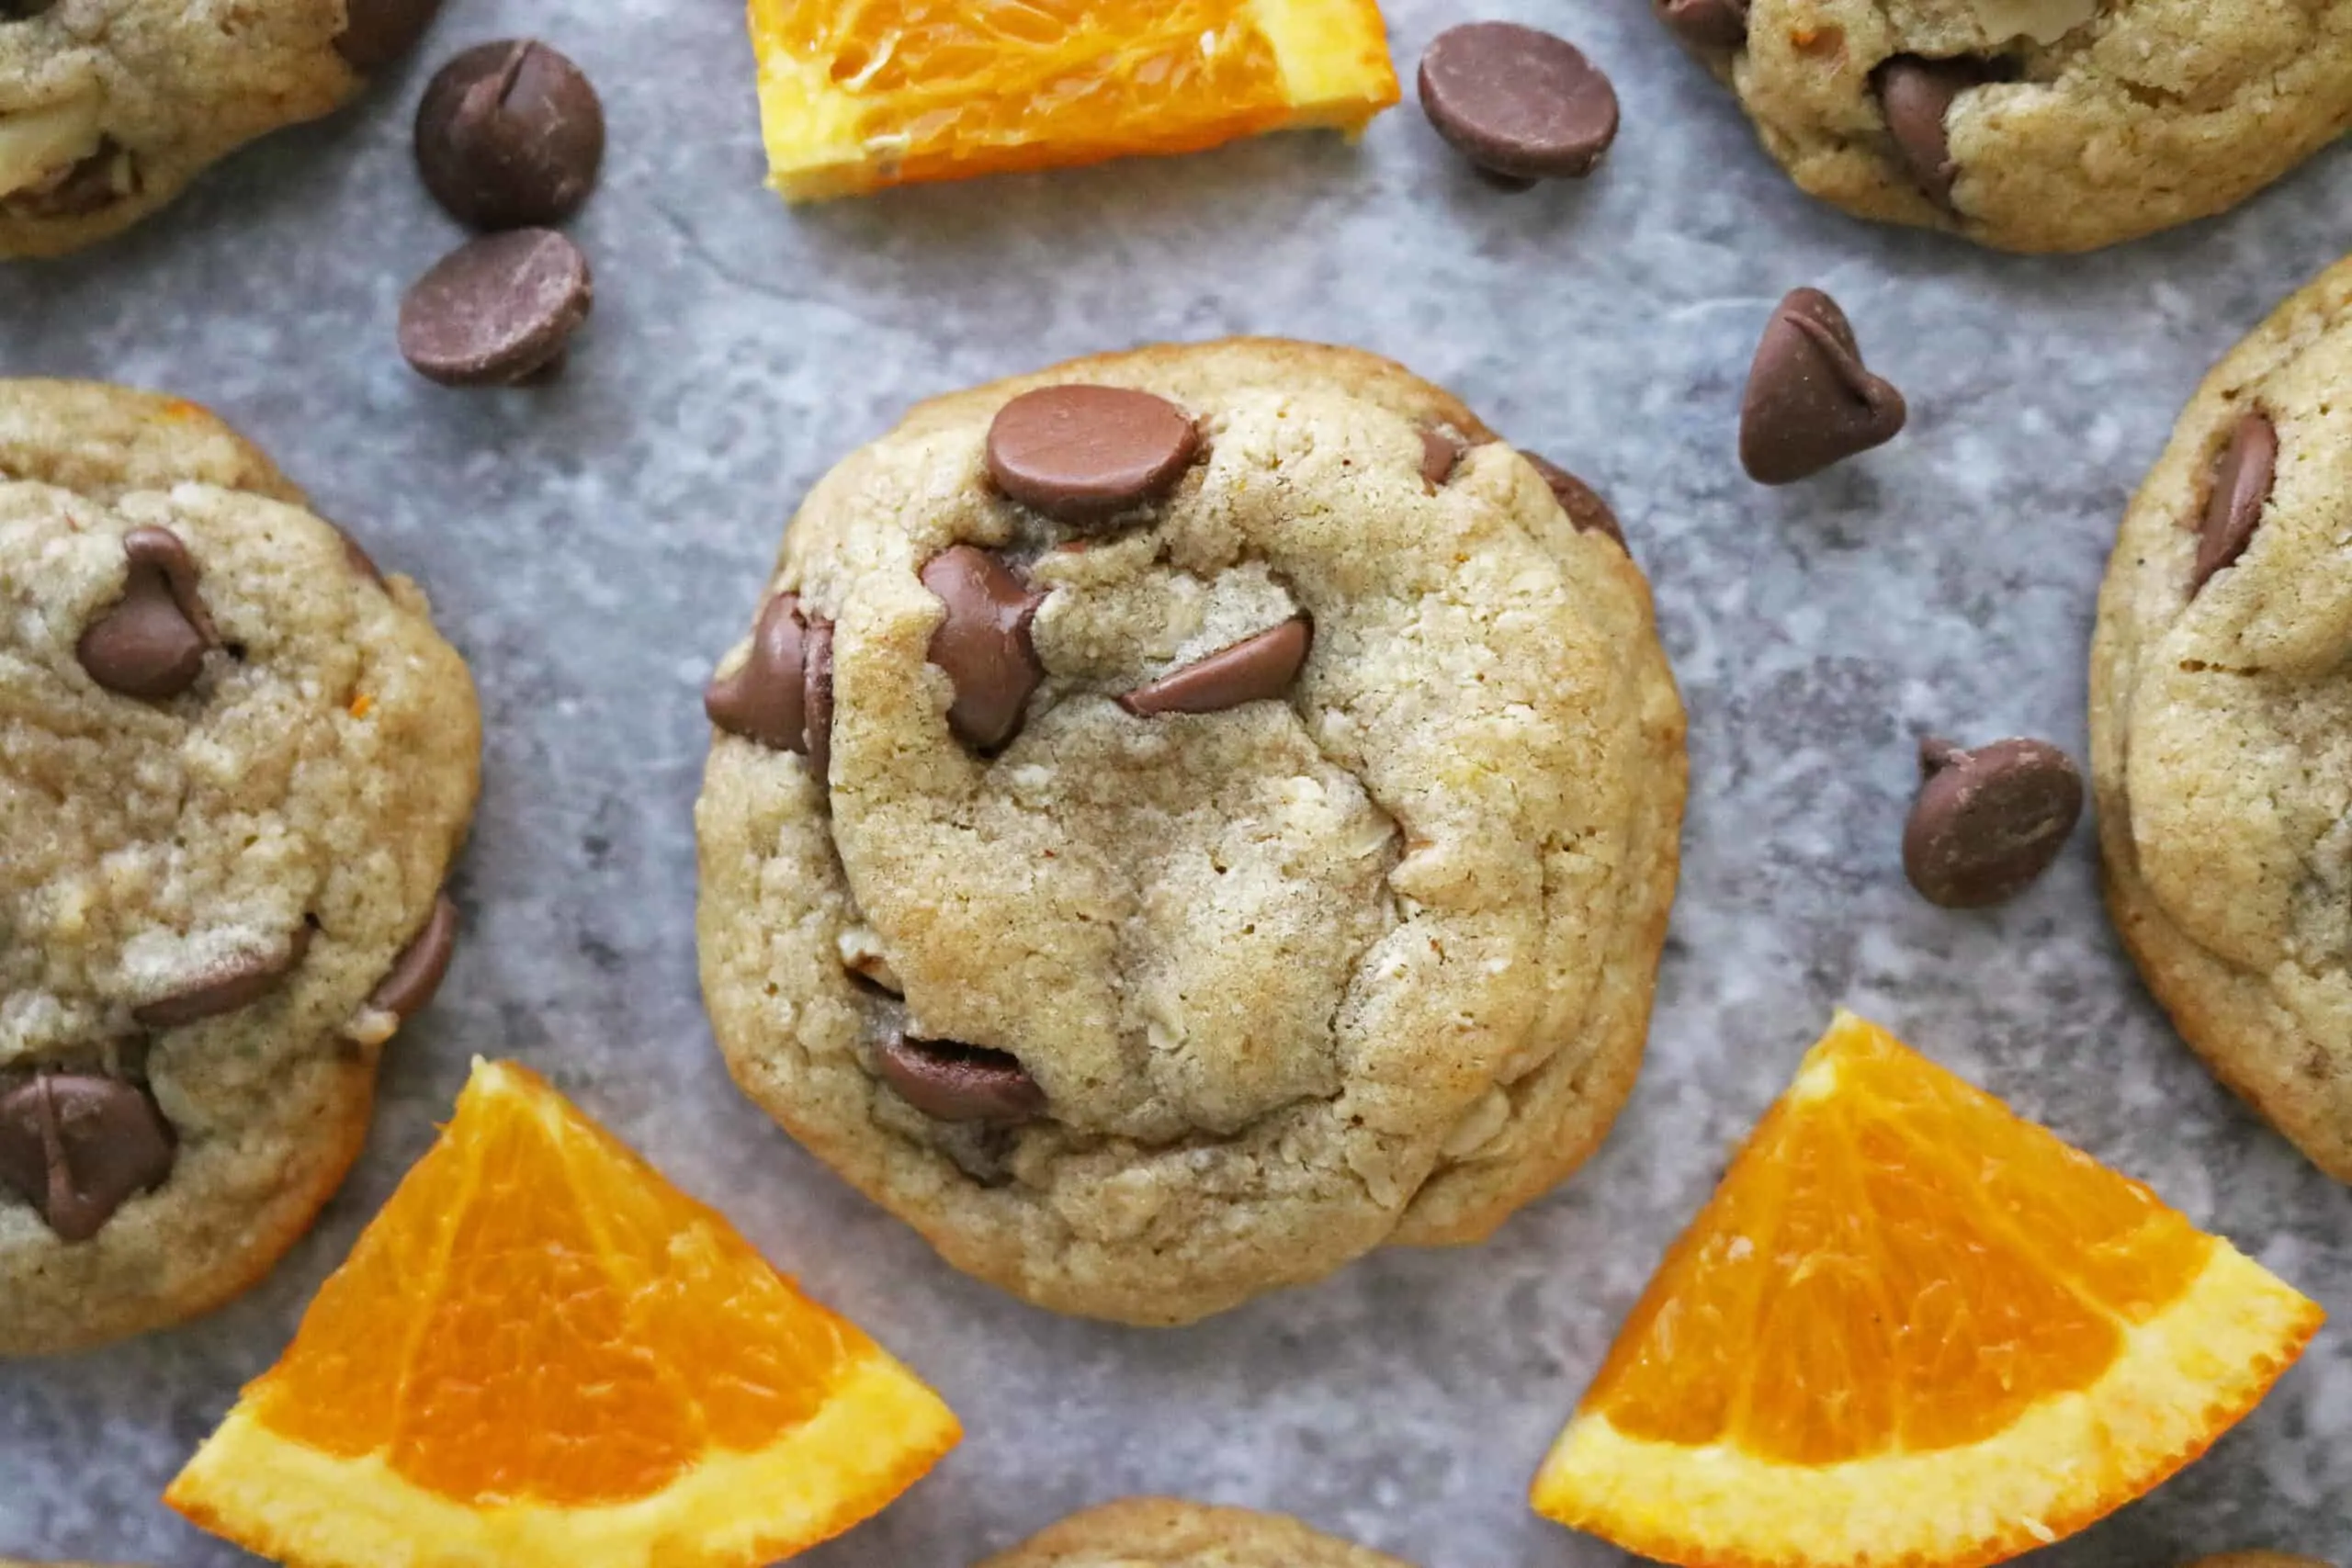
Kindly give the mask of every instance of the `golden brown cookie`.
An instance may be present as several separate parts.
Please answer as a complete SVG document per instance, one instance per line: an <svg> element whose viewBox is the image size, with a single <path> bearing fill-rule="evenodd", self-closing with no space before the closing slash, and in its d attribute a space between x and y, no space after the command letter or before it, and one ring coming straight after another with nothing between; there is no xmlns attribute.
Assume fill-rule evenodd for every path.
<svg viewBox="0 0 2352 1568"><path fill-rule="evenodd" d="M415 41L437 8L438 0L243 0L233 7L162 0L0 0L0 258L63 254L119 232L165 205L203 168L260 135L328 113L359 91L366 73L391 62Z"/></svg>
<svg viewBox="0 0 2352 1568"><path fill-rule="evenodd" d="M2107 245L2229 209L2336 139L2352 118L2352 0L1652 0L1662 18L1734 89L1766 147L1804 190L1860 217L1951 230L1987 246L2019 252L2078 252Z"/></svg>
<svg viewBox="0 0 2352 1568"><path fill-rule="evenodd" d="M1090 359L928 403L821 481L792 526L751 642L727 656L708 702L718 727L699 807L701 964L716 1033L741 1084L797 1137L966 1269L1054 1309L1139 1323L1181 1323L1329 1271L1380 1244L1472 1242L1574 1169L1598 1145L1635 1077L1678 860L1684 724L1643 580L1590 491L1498 440L1453 398L1381 359L1312 344L1235 340Z"/></svg>
<svg viewBox="0 0 2352 1568"><path fill-rule="evenodd" d="M2291 299L2222 362L2200 387L2125 517L2100 598L2091 667L2093 771L2110 908L2148 983L2188 1042L2219 1075L2331 1174L2352 1181L2352 681L2343 659L2352 641L2352 559L2344 547L2352 495L2352 263L2341 264Z"/></svg>
<svg viewBox="0 0 2352 1568"><path fill-rule="evenodd" d="M479 781L479 715L466 666L433 629L423 593L406 578L384 576L337 528L311 513L268 461L197 406L112 387L0 381L0 1356L90 1346L198 1314L250 1286L302 1232L359 1151L382 1044L429 998L449 956L455 914L439 892L468 825Z"/></svg>

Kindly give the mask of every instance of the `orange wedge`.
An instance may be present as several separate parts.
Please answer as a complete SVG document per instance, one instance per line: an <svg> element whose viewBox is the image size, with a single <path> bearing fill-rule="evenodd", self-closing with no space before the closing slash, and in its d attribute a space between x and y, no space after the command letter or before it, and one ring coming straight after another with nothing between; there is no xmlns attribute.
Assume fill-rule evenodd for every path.
<svg viewBox="0 0 2352 1568"><path fill-rule="evenodd" d="M1356 132L1400 96L1374 0L749 0L771 183L789 198L810 199L991 173L1087 164L1129 154L1185 152L1276 129L1320 127Z"/></svg>
<svg viewBox="0 0 2352 1568"><path fill-rule="evenodd" d="M358 1568L496 1562L506 1568L752 1568L808 1547L876 1513L929 1470L961 1435L947 1407L854 1326L800 1295L714 1211L685 1196L526 1068L478 1062L450 1124L322 1288L282 1360L255 1382L167 1492L165 1502L202 1527L297 1568Z"/></svg>
<svg viewBox="0 0 2352 1568"><path fill-rule="evenodd" d="M1852 1564L1964 1568L1998 1562L2081 1529L2165 1480L2251 1410L2318 1330L2320 1308L2155 1198L1913 1052L1878 1027L1841 1012L1659 1269L1534 1483L1532 1503L1543 1514L1647 1556L1692 1567Z"/></svg>

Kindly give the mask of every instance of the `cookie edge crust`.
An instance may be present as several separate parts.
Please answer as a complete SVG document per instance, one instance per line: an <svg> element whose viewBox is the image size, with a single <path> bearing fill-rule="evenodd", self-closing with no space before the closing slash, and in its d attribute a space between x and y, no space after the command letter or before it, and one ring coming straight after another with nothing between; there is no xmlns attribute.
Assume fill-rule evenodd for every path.
<svg viewBox="0 0 2352 1568"><path fill-rule="evenodd" d="M1589 570L1601 559L1637 610L1641 645L1626 661L1641 690L1631 704L1631 747L1646 752L1657 772L1628 833L1628 859L1647 852L1653 866L1638 884L1629 872L1621 897L1620 941L1598 976L1583 1026L1565 1044L1591 1038L1588 1051L1559 1052L1514 1087L1510 1157L1448 1161L1413 1194L1388 1234L1347 1258L1268 1277L1243 1287L1221 1275L1179 1299L1163 1291L1117 1292L1033 1273L995 1228L974 1236L930 1199L938 1180L898 1176L808 1114L763 1066L764 1036L740 1040L713 966L718 913L708 899L715 874L704 863L697 920L702 975L715 1035L740 1089L836 1174L922 1235L954 1267L1048 1310L1144 1326L1181 1325L1229 1309L1261 1293L1321 1279L1382 1245L1452 1245L1480 1241L1515 1210L1572 1174L1601 1143L1633 1089L1645 1048L1649 1015L1679 862L1679 829L1687 784L1684 713L1657 628L1647 581L1621 545L1600 540L1563 570ZM992 408L1022 390L1106 372L1126 385L1212 349L1243 361L1238 373L1276 382L1308 381L1361 398L1413 421L1442 421L1478 444L1500 439L1453 395L1389 359L1354 349L1260 337L1163 344L1098 355L925 400L881 439L916 436ZM714 744L697 814L718 787L719 748ZM1531 1094L1544 1098L1540 1117L1521 1110ZM698 821L698 849L711 851Z"/></svg>
<svg viewBox="0 0 2352 1568"><path fill-rule="evenodd" d="M2352 1122L2332 1119L2296 1072L2296 1064L2317 1047L2269 998L2263 979L2213 956L2171 919L2139 873L2127 782L2130 721L2140 657L2162 634L2139 615L2154 575L2178 570L2194 547L2194 536L2177 525L2181 498L2202 495L2202 460L2238 410L2233 395L2239 387L2292 360L2302 346L2299 327L2308 314L2352 309L2352 258L2346 258L2292 294L2233 347L2202 379L2125 513L2099 592L2088 671L2092 776L2106 907L2125 948L2177 1032L2212 1073L2326 1174L2352 1184Z"/></svg>

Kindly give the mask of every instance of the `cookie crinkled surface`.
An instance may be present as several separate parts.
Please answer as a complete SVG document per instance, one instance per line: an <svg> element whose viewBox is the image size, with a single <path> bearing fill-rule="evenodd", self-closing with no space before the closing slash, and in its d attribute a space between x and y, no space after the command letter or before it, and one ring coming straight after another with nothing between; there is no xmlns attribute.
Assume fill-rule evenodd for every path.
<svg viewBox="0 0 2352 1568"><path fill-rule="evenodd" d="M1643 579L1588 491L1555 486L1449 395L1373 356L1295 343L1240 340L1100 357L933 401L835 468L801 508L769 591L793 608L722 662L714 709L755 730L745 675L791 652L788 714L770 704L765 741L719 728L698 805L703 982L718 1037L741 1086L803 1142L965 1269L1044 1306L1136 1323L1182 1323L1329 1271L1381 1244L1470 1242L1577 1167L1601 1138L1636 1076L1673 885L1684 789L1683 718ZM1069 526L1000 492L992 467L1035 495L1037 420L1060 396L996 417L1017 395L1075 382L1144 391L1182 412L1198 443L1159 496L1113 518ZM1113 436L1159 462L1180 438L1142 402Z"/></svg>
<svg viewBox="0 0 2352 1568"><path fill-rule="evenodd" d="M2109 245L2228 209L2286 174L2352 125L2352 0L1653 0L1713 70L1733 88L1768 150L1806 192L1860 217L1953 230L1986 245L2018 252L2076 252Z"/></svg>
<svg viewBox="0 0 2352 1568"><path fill-rule="evenodd" d="M2197 392L2126 515L2100 597L2090 674L2094 776L2110 908L2151 988L2215 1071L2333 1176L2352 1182L2352 681L2343 653L2352 643L2352 560L2343 548L2352 499L2352 261L2300 291L2219 364Z"/></svg>
<svg viewBox="0 0 2352 1568"><path fill-rule="evenodd" d="M301 1234L360 1148L380 1048L437 983L453 931L442 889L479 787L480 717L467 667L433 628L423 593L406 578L384 575L256 451L196 405L103 385L0 381L0 1356L76 1348L186 1318L248 1287Z"/></svg>
<svg viewBox="0 0 2352 1568"><path fill-rule="evenodd" d="M173 200L203 168L258 136L327 114L358 93L368 72L405 51L431 18L438 0L0 0L0 258L63 254L119 232Z"/></svg>

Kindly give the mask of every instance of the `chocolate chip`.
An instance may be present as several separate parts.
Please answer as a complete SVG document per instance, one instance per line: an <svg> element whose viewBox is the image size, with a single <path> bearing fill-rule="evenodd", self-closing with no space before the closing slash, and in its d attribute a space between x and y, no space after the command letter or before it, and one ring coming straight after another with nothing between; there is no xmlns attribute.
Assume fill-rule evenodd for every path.
<svg viewBox="0 0 2352 1568"><path fill-rule="evenodd" d="M1800 480L1893 438L1905 425L1908 412L1900 391L1865 368L1852 328L1838 304L1819 289L1801 288L1790 293L1776 309L1754 356L1743 401L1739 456L1747 473L1758 482L1775 486Z"/></svg>
<svg viewBox="0 0 2352 1568"><path fill-rule="evenodd" d="M1604 500L1580 479L1537 454L1521 451L1521 456L1539 473L1577 531L1601 533L1623 548L1626 544L1620 522Z"/></svg>
<svg viewBox="0 0 2352 1568"><path fill-rule="evenodd" d="M811 618L807 636L803 678L806 750L811 773L820 784L829 783L831 728L833 716L833 623L819 618Z"/></svg>
<svg viewBox="0 0 2352 1568"><path fill-rule="evenodd" d="M1280 698L1287 694L1307 658L1312 643L1312 622L1303 615L1231 645L1132 691L1117 700L1129 713L1143 716L1174 713L1204 714L1224 711L1253 701Z"/></svg>
<svg viewBox="0 0 2352 1568"><path fill-rule="evenodd" d="M1967 908L1998 904L2020 892L2052 863L2081 815L2085 794L2078 769L2064 752L2041 741L2014 738L1968 750L1933 738L1920 744L1922 782L1903 836L1905 874L1922 897L1944 908Z"/></svg>
<svg viewBox="0 0 2352 1568"><path fill-rule="evenodd" d="M77 660L94 682L111 692L146 701L164 701L187 692L200 673L204 653L219 640L198 588L199 570L181 539L168 529L149 525L131 529L121 541L128 564L122 595L86 626L77 643Z"/></svg>
<svg viewBox="0 0 2352 1568"><path fill-rule="evenodd" d="M2199 534L2190 588L2192 596L2218 571L2234 563L2251 542L2275 480L2278 444L2274 422L2258 412L2243 415L2233 433L2232 442L2218 462Z"/></svg>
<svg viewBox="0 0 2352 1568"><path fill-rule="evenodd" d="M514 385L542 370L561 354L593 306L593 283L586 259L571 241L551 230L526 229L474 240L448 255L412 286L400 310L399 340L402 354L420 375L451 386Z"/></svg>
<svg viewBox="0 0 2352 1568"><path fill-rule="evenodd" d="M368 73L390 63L406 54L421 38L439 9L440 0L345 0L346 25L335 42L336 50L354 69Z"/></svg>
<svg viewBox="0 0 2352 1568"><path fill-rule="evenodd" d="M877 1056L883 1079L919 1111L936 1120L954 1122L977 1122L1011 1124L1032 1121L1046 1111L1046 1096L1016 1057L1004 1052L952 1042L915 1040L899 1034L882 1045Z"/></svg>
<svg viewBox="0 0 2352 1568"><path fill-rule="evenodd" d="M413 149L424 183L441 206L461 222L486 231L558 224L577 210L594 185L605 148L605 131L601 104L592 84L569 58L536 40L504 40L467 49L441 68L426 89L414 121Z"/></svg>
<svg viewBox="0 0 2352 1568"><path fill-rule="evenodd" d="M1708 49L1736 49L1746 42L1748 22L1748 0L1654 0L1658 16L1672 31L1690 44Z"/></svg>
<svg viewBox="0 0 2352 1568"><path fill-rule="evenodd" d="M1938 205L1949 209L1958 169L1951 152L1946 120L1951 106L1962 93L1992 80L1995 73L1985 62L1971 59L1929 60L1913 56L1895 56L1879 66L1872 78L1882 111L1902 162L1920 191Z"/></svg>
<svg viewBox="0 0 2352 1568"><path fill-rule="evenodd" d="M60 1240L75 1244L92 1239L132 1196L159 1187L172 1170L175 1155L172 1129L150 1097L133 1085L97 1076L44 1073L0 1096L0 1180L27 1199Z"/></svg>
<svg viewBox="0 0 2352 1568"><path fill-rule="evenodd" d="M755 625L751 650L741 667L710 682L705 693L706 714L717 728L775 749L808 755L820 783L826 776L832 711L832 622L803 615L797 595L781 593L766 602Z"/></svg>
<svg viewBox="0 0 2352 1568"><path fill-rule="evenodd" d="M130 151L107 136L91 152L59 174L33 187L10 194L0 202L11 214L40 220L63 220L88 216L140 193L142 184L138 164Z"/></svg>
<svg viewBox="0 0 2352 1568"><path fill-rule="evenodd" d="M1423 426L1419 432L1422 447L1420 473L1426 486L1433 492L1447 483L1466 450L1463 442L1449 434L1433 426Z"/></svg>
<svg viewBox="0 0 2352 1568"><path fill-rule="evenodd" d="M1193 421L1175 404L1148 392L1103 386L1065 385L1035 389L1014 398L997 412L986 438L986 463L993 481L1004 494L1061 522L1076 524L1094 523L1163 496L1193 462L1200 439Z"/></svg>
<svg viewBox="0 0 2352 1568"><path fill-rule="evenodd" d="M1552 34L1510 22L1478 22L1451 28L1431 41L1419 67L1419 95L1425 113L1440 134L1481 170L1518 180L1583 176L1591 171L1613 141L1619 127L1619 102L1609 80L1575 46Z"/></svg>
<svg viewBox="0 0 2352 1568"><path fill-rule="evenodd" d="M41 15L52 7L57 0L0 0L0 21L28 19Z"/></svg>
<svg viewBox="0 0 2352 1568"><path fill-rule="evenodd" d="M424 925L394 960L391 968L369 996L368 1006L406 1021L430 1003L444 978L452 957L458 929L458 911L445 893L437 896Z"/></svg>
<svg viewBox="0 0 2352 1568"><path fill-rule="evenodd" d="M1031 592L1010 568L990 553L968 545L956 545L932 558L920 571L922 584L944 603L945 615L928 642L927 660L948 674L956 694L947 716L951 729L967 744L986 753L1008 743L1021 726L1026 703L1045 674L1031 640L1031 623L1045 596Z"/></svg>
<svg viewBox="0 0 2352 1568"><path fill-rule="evenodd" d="M132 1017L141 1027L153 1030L171 1028L231 1012L247 1006L273 989L283 977L300 964L311 942L315 929L308 919L295 925L284 951L274 954L248 955L219 966L177 993L134 1008Z"/></svg>

